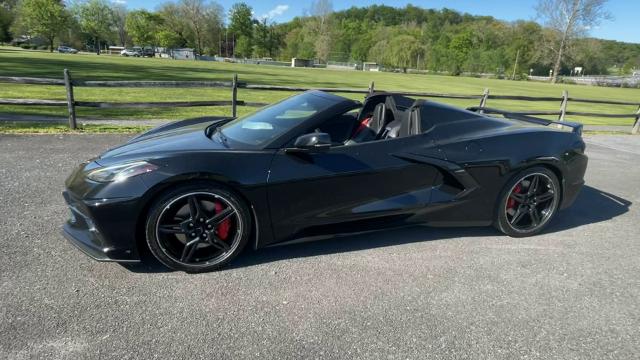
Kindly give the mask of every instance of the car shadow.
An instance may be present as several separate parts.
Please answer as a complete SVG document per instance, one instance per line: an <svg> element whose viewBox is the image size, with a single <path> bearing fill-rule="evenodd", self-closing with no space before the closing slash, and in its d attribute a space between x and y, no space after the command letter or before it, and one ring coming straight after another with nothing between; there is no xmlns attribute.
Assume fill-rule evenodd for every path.
<svg viewBox="0 0 640 360"><path fill-rule="evenodd" d="M231 263L226 270L251 266L288 259L310 257L385 247L396 246L418 242L441 240L457 240L465 238L502 235L492 227L439 228L418 225L399 228L347 235L342 235L316 240L270 247L254 251L246 251ZM585 186L572 206L560 212L544 233L552 233L609 220L627 212L632 202L620 197L589 186ZM147 252L143 254L143 261L135 264L120 264L132 272L141 273L170 272Z"/></svg>
<svg viewBox="0 0 640 360"><path fill-rule="evenodd" d="M628 212L632 202L613 194L588 186L584 186L573 205L570 208L560 211L552 223L545 229L545 233L549 233L566 230L590 224L606 221Z"/></svg>

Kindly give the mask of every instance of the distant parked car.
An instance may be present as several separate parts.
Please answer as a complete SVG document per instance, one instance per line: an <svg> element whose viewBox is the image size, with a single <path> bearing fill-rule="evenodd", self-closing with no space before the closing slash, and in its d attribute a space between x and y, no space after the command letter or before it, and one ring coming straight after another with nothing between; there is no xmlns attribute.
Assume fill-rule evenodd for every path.
<svg viewBox="0 0 640 360"><path fill-rule="evenodd" d="M73 54L78 53L78 50L70 47L64 46L59 46L57 49L58 52L61 53L69 53Z"/></svg>
<svg viewBox="0 0 640 360"><path fill-rule="evenodd" d="M121 51L120 54L122 56L128 57L129 56L138 57L142 56L140 51L139 51L135 49L125 49Z"/></svg>
<svg viewBox="0 0 640 360"><path fill-rule="evenodd" d="M155 55L155 51L153 48L149 47L141 48L143 47L139 47L135 46L137 47L133 47L133 50L138 52L140 55L138 56L149 57L154 57Z"/></svg>

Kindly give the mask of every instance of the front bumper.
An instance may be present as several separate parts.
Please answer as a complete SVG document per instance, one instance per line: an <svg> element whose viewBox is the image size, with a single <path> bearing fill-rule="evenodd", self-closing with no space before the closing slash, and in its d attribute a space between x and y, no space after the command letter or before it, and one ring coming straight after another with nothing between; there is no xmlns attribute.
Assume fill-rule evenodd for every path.
<svg viewBox="0 0 640 360"><path fill-rule="evenodd" d="M83 252L92 258L99 261L132 262L140 262L135 237L136 230L135 215L132 199L92 200L82 200L75 197L72 193L65 191L63 196L69 207L71 214L70 219L63 225L63 236Z"/></svg>
<svg viewBox="0 0 640 360"><path fill-rule="evenodd" d="M62 235L73 245L81 251L96 261L113 262L139 262L139 259L124 259L119 256L112 253L109 248L100 248L95 245L91 235L84 231L78 231L68 224L64 224Z"/></svg>

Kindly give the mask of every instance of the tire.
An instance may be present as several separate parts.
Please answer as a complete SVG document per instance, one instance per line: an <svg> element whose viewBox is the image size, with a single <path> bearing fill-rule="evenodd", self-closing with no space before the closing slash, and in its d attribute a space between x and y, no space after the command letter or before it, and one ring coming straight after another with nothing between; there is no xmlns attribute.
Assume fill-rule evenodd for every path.
<svg viewBox="0 0 640 360"><path fill-rule="evenodd" d="M505 234L512 237L525 237L539 234L551 221L558 211L561 194L560 184L556 175L546 167L533 167L524 170L513 177L505 186L498 200L498 206L494 224L496 228Z"/></svg>
<svg viewBox="0 0 640 360"><path fill-rule="evenodd" d="M151 207L147 217L145 231L147 244L152 254L163 264L171 269L193 273L212 271L223 267L235 258L246 247L252 228L251 216L247 206L237 195L225 187L214 184L199 183L181 186L160 196Z"/></svg>

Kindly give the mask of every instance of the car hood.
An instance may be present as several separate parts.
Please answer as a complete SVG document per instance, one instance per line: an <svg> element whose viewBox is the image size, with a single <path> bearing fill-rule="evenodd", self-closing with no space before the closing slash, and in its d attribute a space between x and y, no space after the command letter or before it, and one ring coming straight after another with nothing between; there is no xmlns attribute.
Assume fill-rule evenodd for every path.
<svg viewBox="0 0 640 360"><path fill-rule="evenodd" d="M225 145L206 136L205 129L213 123L229 119L227 118L201 118L181 121L167 124L148 131L130 140L124 144L109 150L104 153L99 157L98 162L103 165L114 162L131 159L135 159L143 157L155 157L164 153L200 150L224 150L228 149Z"/></svg>

